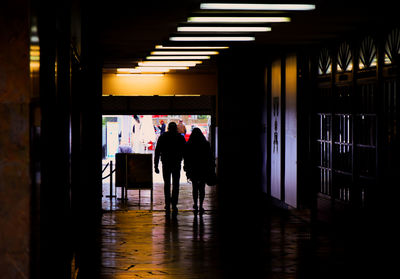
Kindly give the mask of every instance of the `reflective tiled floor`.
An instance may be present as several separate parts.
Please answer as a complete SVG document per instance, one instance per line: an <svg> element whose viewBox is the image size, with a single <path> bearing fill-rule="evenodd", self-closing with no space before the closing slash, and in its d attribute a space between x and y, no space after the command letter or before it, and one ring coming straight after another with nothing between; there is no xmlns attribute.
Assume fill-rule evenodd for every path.
<svg viewBox="0 0 400 279"><path fill-rule="evenodd" d="M377 255L371 252L371 247L361 229L354 230L354 227L344 227L339 230L332 230L322 226L311 226L309 219L292 211L282 211L271 207L265 208L266 212L259 214L253 212L243 213L246 209L230 213L228 217L224 214L219 214L215 203L216 187L207 187L206 210L205 215L195 215L191 209L191 184L182 183L180 195L179 211L177 215L166 215L163 206L162 183L155 183L153 209L151 207L149 194L142 192L140 204L137 191L129 191L129 198L127 203L116 200L111 204L108 198L103 198L103 212L101 232L101 265L99 278L280 278L362 278L376 267Z"/></svg>
<svg viewBox="0 0 400 279"><path fill-rule="evenodd" d="M105 215L103 219L102 278L220 278L215 274L205 277L205 273L218 271L217 255L214 254L217 243L210 226L212 216L208 214L201 216L195 216L189 212L181 212L175 217L166 217L162 211L127 211Z"/></svg>

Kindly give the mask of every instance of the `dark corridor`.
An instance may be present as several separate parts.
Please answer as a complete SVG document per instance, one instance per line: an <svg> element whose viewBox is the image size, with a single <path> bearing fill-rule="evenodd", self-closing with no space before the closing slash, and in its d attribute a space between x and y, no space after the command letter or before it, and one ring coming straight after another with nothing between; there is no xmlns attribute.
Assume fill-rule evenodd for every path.
<svg viewBox="0 0 400 279"><path fill-rule="evenodd" d="M297 11L290 5L268 5L270 1L255 0L243 5L211 5L199 0L173 0L121 1L103 4L99 2L78 0L5 0L0 11L0 236L0 278L60 279L91 278L288 278L386 278L389 273L397 274L396 254L399 249L398 212L400 168L400 70L400 25L396 1L311 1ZM119 208L116 200L112 212L102 206L102 114L151 113L155 111L171 114L205 113L211 115L218 177L218 185L209 190L209 206L203 216L194 216L190 206L184 203L176 218L166 218L160 204L153 210L133 207ZM207 52L192 61L187 53L172 65L161 60L187 48ZM190 194L190 188L182 183L182 193Z"/></svg>

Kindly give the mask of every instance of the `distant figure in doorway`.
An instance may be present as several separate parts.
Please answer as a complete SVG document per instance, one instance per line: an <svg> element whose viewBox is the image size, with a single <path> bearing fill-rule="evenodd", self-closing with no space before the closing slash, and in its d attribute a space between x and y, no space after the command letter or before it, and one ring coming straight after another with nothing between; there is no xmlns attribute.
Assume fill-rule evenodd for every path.
<svg viewBox="0 0 400 279"><path fill-rule="evenodd" d="M183 121L184 120L180 119L177 127L178 131L178 134L179 132L182 136L186 136L185 135L187 131L186 130L185 124L184 126Z"/></svg>
<svg viewBox="0 0 400 279"><path fill-rule="evenodd" d="M201 214L205 213L204 212L203 204L205 196L205 186L207 177L210 171L214 171L215 167L215 161L211 149L209 142L206 139L202 132L199 128L194 128L185 147L184 158L184 169L188 178L192 183L192 194L194 203L193 206L194 212L197 213L199 209Z"/></svg>
<svg viewBox="0 0 400 279"><path fill-rule="evenodd" d="M157 174L160 172L158 167L160 156L162 163L162 172L164 183L165 207L166 213L170 213L170 206L172 202L172 208L174 213L177 213L178 208L177 208L179 193L179 184L181 167L181 163L186 142L183 136L177 132L177 126L175 122L170 122L168 125L168 131L162 134L158 139L155 151L154 167ZM172 199L171 196L171 174L172 176L172 185L173 183L172 192Z"/></svg>
<svg viewBox="0 0 400 279"><path fill-rule="evenodd" d="M161 119L160 124L158 127L160 130L160 135L162 135L165 131L166 126L163 120L162 121Z"/></svg>

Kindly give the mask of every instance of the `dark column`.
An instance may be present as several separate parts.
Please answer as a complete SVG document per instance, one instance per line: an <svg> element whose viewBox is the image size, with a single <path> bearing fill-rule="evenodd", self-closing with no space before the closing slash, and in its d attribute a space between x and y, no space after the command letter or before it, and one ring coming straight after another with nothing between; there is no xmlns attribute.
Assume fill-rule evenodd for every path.
<svg viewBox="0 0 400 279"><path fill-rule="evenodd" d="M0 10L0 129L1 133L0 142L0 278L29 278L30 218L30 196L29 139L29 103L30 99L29 74L29 1L24 0L4 1Z"/></svg>
<svg viewBox="0 0 400 279"><path fill-rule="evenodd" d="M79 269L79 278L92 278L100 264L100 248L98 240L98 231L101 214L101 205L102 185L101 181L102 167L102 130L101 97L102 93L101 80L101 65L99 58L97 39L98 22L95 7L83 2L82 9L82 50L80 58L80 64L74 66L73 90L72 94L73 104L72 140L73 175L74 181L72 191L73 219L74 227L73 235L76 254L76 262Z"/></svg>
<svg viewBox="0 0 400 279"><path fill-rule="evenodd" d="M219 58L218 129L219 176L221 180L219 186L219 202L221 217L220 224L222 231L222 245L229 262L232 266L235 274L244 273L247 265L262 266L255 262L250 263L248 255L256 256L259 252L256 248L260 246L261 216L263 202L262 198L265 194L265 185L262 185L263 163L265 149L264 134L266 130L263 124L263 107L265 103L265 71L266 65L253 49L244 49L237 51L233 50ZM257 270L246 270L251 273Z"/></svg>
<svg viewBox="0 0 400 279"><path fill-rule="evenodd" d="M40 96L41 120L41 170L40 205L40 278L69 278L72 251L70 230L71 226L70 211L70 140L69 128L70 120L70 7L67 1L55 2L41 0L38 4L38 25L40 45Z"/></svg>

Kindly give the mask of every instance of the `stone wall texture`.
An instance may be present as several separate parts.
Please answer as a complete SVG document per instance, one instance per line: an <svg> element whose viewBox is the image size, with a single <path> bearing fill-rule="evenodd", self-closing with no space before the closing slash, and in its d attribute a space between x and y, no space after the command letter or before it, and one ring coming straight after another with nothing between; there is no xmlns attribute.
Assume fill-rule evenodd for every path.
<svg viewBox="0 0 400 279"><path fill-rule="evenodd" d="M31 195L29 163L29 104L30 96L29 63L29 0L5 0L0 11L0 129L1 133L0 140L0 278L29 278L30 240L30 199Z"/></svg>

